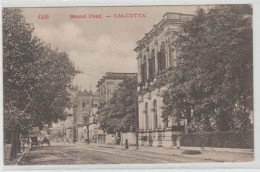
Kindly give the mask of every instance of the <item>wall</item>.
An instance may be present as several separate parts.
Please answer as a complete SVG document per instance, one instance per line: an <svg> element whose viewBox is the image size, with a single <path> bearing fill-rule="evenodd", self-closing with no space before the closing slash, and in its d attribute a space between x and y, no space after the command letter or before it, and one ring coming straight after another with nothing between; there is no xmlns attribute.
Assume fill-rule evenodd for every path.
<svg viewBox="0 0 260 172"><path fill-rule="evenodd" d="M139 110L138 114L139 118L139 129L156 129L154 125L154 120L153 102L156 101L157 107L157 128L163 128L164 126L162 118L162 114L163 98L161 97L162 95L163 89L164 91L166 87L162 87L161 89L155 89L150 92L152 93L146 93L142 95L139 95L139 100L138 104ZM145 115L144 110L145 112L145 104L148 103L148 118L149 128L146 128L145 124L146 122Z"/></svg>
<svg viewBox="0 0 260 172"><path fill-rule="evenodd" d="M115 134L108 134L106 135L106 139L105 143L108 144L115 144Z"/></svg>
<svg viewBox="0 0 260 172"><path fill-rule="evenodd" d="M198 133L184 134L180 135L180 146L199 147L208 147L229 148L236 148L249 149L253 149L254 147L254 134L253 130L245 130L243 131L238 131L218 132L212 132Z"/></svg>
<svg viewBox="0 0 260 172"><path fill-rule="evenodd" d="M86 126L81 126L83 127L78 127L78 142L85 142L87 138L87 130Z"/></svg>
<svg viewBox="0 0 260 172"><path fill-rule="evenodd" d="M128 139L128 144L131 145L136 145L136 133L132 132L127 132L129 133L122 133L121 138L121 144L125 144L125 140Z"/></svg>
<svg viewBox="0 0 260 172"><path fill-rule="evenodd" d="M66 132L66 140L70 142L74 141L73 140L73 132L72 128L70 128L68 129L67 127Z"/></svg>

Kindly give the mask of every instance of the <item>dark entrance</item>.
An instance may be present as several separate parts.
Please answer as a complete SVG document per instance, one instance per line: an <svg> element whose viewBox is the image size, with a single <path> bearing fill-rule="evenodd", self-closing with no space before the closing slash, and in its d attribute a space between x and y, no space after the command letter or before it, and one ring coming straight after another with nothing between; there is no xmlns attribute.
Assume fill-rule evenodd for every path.
<svg viewBox="0 0 260 172"><path fill-rule="evenodd" d="M158 131L158 146L162 146L162 132L160 131Z"/></svg>
<svg viewBox="0 0 260 172"><path fill-rule="evenodd" d="M149 131L148 136L148 146L152 146L153 144L153 139L152 136L153 138L152 131Z"/></svg>

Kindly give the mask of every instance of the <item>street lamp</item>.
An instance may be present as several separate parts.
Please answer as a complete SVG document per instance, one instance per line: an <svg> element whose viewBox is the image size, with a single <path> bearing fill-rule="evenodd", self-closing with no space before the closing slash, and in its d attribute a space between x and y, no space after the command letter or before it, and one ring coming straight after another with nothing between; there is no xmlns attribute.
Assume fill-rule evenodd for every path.
<svg viewBox="0 0 260 172"><path fill-rule="evenodd" d="M90 142L90 138L89 127L90 120L89 117L90 119L90 114L91 112L87 113L85 113L84 118L86 119L84 121L87 128L87 144L91 143Z"/></svg>
<svg viewBox="0 0 260 172"><path fill-rule="evenodd" d="M139 109L138 108L138 100L137 98L136 105L136 149L138 149L138 132L139 126L138 113Z"/></svg>
<svg viewBox="0 0 260 172"><path fill-rule="evenodd" d="M77 115L76 117L77 113L77 108L78 108L77 104L74 104L73 107L73 142L77 142Z"/></svg>
<svg viewBox="0 0 260 172"><path fill-rule="evenodd" d="M66 140L66 124L65 127L65 136L64 134L65 138L65 142Z"/></svg>
<svg viewBox="0 0 260 172"><path fill-rule="evenodd" d="M62 136L64 141L66 141L66 125L63 123L61 124L62 128L63 136Z"/></svg>

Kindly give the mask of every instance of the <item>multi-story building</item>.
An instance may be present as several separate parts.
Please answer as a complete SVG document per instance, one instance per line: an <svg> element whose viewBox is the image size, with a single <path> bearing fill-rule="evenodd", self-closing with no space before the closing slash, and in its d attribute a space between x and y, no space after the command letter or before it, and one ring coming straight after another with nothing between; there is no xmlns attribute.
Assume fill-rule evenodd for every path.
<svg viewBox="0 0 260 172"><path fill-rule="evenodd" d="M175 118L171 117L164 123L162 117L162 111L163 101L162 94L165 89L167 89L167 86L153 87L157 77L162 72L168 68L176 66L176 59L180 49L176 46L175 42L177 38L176 34L179 30L180 25L188 18L192 17L193 15L177 13L166 13L158 24L154 25L150 32L146 33L144 37L137 42L137 46L134 50L137 52L138 68L138 85L137 92L138 90L139 124L139 139L142 145L151 146L165 146L170 147L176 145L176 139L173 135L177 132L176 128L184 130L186 119L177 122Z"/></svg>
<svg viewBox="0 0 260 172"><path fill-rule="evenodd" d="M108 101L108 100L112 98L113 94L116 90L119 84L120 83L125 79L129 77L136 78L137 78L137 73L118 73L108 72L98 81L97 88L97 92L99 99L99 104L101 109L103 108ZM104 143L105 141L106 138L106 142L113 142L108 138L112 138L110 137L106 137L106 136L103 130L98 130L98 135L96 136L98 141L96 142L100 142ZM115 136L113 133L112 137L115 138L115 137L119 138L120 141L121 137L121 133L117 132ZM98 126L100 125L98 124L97 124Z"/></svg>
<svg viewBox="0 0 260 172"><path fill-rule="evenodd" d="M95 107L93 108L92 108L89 116L88 123L88 128L89 134L88 132L89 138L91 143L104 143L105 139L105 135L103 131L103 130L100 129L100 123L99 125L98 121L97 117L98 119L97 112L99 110Z"/></svg>
<svg viewBox="0 0 260 172"><path fill-rule="evenodd" d="M74 107L73 126L73 140L75 141L84 142L87 140L89 140L88 133L88 127L89 123L88 121L91 111L93 108L97 108L99 101L99 99L96 93L93 93L90 89L90 91L85 90L83 91L79 91L77 92L73 101L74 103Z"/></svg>
<svg viewBox="0 0 260 172"><path fill-rule="evenodd" d="M118 84L122 82L126 77L137 77L137 73L118 73L108 72L98 81L97 88L97 92L99 97L100 105L103 106L108 100L112 98L114 92L117 88Z"/></svg>
<svg viewBox="0 0 260 172"><path fill-rule="evenodd" d="M73 140L73 132L74 120L73 122L74 116L68 116L66 120L59 123L60 126L64 127L65 134L64 138L67 142L68 141L72 142ZM79 93L79 88L76 84L76 86L72 86L72 89L71 87L69 91L70 95L70 98L72 102L75 102L75 98L76 98L78 91ZM74 110L73 108L71 109L67 109L66 112L70 114L73 114Z"/></svg>

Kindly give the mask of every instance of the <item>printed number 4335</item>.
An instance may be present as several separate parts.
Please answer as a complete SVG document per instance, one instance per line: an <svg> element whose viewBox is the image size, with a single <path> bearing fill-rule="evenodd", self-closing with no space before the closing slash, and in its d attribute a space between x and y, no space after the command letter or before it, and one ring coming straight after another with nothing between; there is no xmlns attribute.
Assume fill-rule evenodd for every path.
<svg viewBox="0 0 260 172"><path fill-rule="evenodd" d="M47 14L39 14L38 17L38 19L49 19L49 15Z"/></svg>

